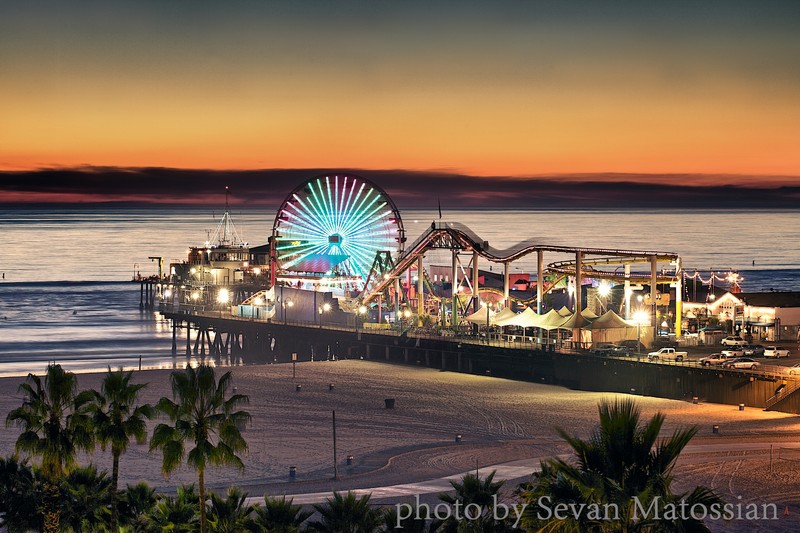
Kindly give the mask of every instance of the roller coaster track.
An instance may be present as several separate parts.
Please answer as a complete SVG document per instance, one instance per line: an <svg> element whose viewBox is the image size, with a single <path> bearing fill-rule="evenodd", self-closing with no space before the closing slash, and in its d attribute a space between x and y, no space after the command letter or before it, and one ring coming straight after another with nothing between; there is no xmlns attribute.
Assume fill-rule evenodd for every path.
<svg viewBox="0 0 800 533"><path fill-rule="evenodd" d="M622 272L611 272L595 269L601 265L622 265L626 263L649 263L654 256L659 261L676 261L679 257L677 253L670 252L577 247L547 244L536 240L527 240L505 249L494 248L464 224L449 222L433 222L398 258L390 272L381 274L371 270L364 286L371 288L363 294L363 302L368 303L384 291L395 278L404 272L428 250L441 249L471 251L490 261L498 263L509 263L539 251L574 254L578 252L588 255L602 255L608 257L598 258L587 258L582 261L582 272L587 277L624 280L627 276ZM575 260L552 263L547 268L548 274L562 277L566 275L575 273ZM675 273L671 275L661 272L657 278L658 282L670 282L676 279ZM649 274L630 273L628 279L650 279ZM369 287L372 280L375 284Z"/></svg>

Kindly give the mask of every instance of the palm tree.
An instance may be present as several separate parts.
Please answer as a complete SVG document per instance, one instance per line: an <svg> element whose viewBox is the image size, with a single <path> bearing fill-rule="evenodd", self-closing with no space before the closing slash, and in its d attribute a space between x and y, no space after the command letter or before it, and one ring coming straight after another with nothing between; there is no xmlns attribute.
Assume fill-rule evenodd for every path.
<svg viewBox="0 0 800 533"><path fill-rule="evenodd" d="M255 506L244 503L248 495L242 492L238 487L230 487L227 492L224 498L214 493L211 493L211 503L209 516L208 518L211 533L239 533L252 530L254 525L250 515L254 512Z"/></svg>
<svg viewBox="0 0 800 533"><path fill-rule="evenodd" d="M438 496L441 501L452 506L460 507L462 520L458 520L454 514L444 521L439 531L450 533L471 528L487 533L505 531L509 529L503 522L494 520L493 506L505 481L494 482L494 470L482 479L476 474L469 473L463 476L460 481L450 481L455 494L443 493ZM474 516L473 504L480 508L480 516ZM467 512L471 513L470 517L465 516ZM469 511L466 506L470 506Z"/></svg>
<svg viewBox="0 0 800 533"><path fill-rule="evenodd" d="M286 500L285 496L278 498L269 497L265 495L264 500L264 506L259 506L255 508L255 514L254 523L256 531L262 531L272 533L297 533L302 525L313 513L309 511L303 511L302 506L293 504L293 500Z"/></svg>
<svg viewBox="0 0 800 533"><path fill-rule="evenodd" d="M35 478L33 470L25 461L19 463L16 458L12 456L7 458L0 458L0 528L5 527L9 533L15 533L41 529L41 523L37 516L31 513L30 510L37 507L37 503L40 497L40 487Z"/></svg>
<svg viewBox="0 0 800 533"><path fill-rule="evenodd" d="M200 508L204 506L206 502L200 502L192 484L188 486L178 486L176 497L161 496L155 506L149 514L145 531L169 533L178 532L192 532L196 530Z"/></svg>
<svg viewBox="0 0 800 533"><path fill-rule="evenodd" d="M148 514L153 510L157 502L157 498L154 489L145 482L140 482L135 485L127 485L126 489L121 492L119 499L119 512L120 522L129 527L131 531L138 532L147 532L146 522Z"/></svg>
<svg viewBox="0 0 800 533"><path fill-rule="evenodd" d="M20 385L20 390L24 395L23 405L11 411L7 417L6 424L19 426L23 429L16 442L16 451L41 457L41 473L43 481L43 499L42 503L43 531L57 533L60 527L60 480L75 466L77 450L90 450L94 443L90 420L86 407L92 396L89 391L77 392L77 380L74 374L63 370L59 364L49 364L43 382L37 375L29 374L25 383Z"/></svg>
<svg viewBox="0 0 800 533"><path fill-rule="evenodd" d="M349 492L344 496L340 493L334 492L332 497L326 499L325 505L313 504L314 509L320 514L320 519L311 523L308 529L310 531L324 533L373 533L379 530L383 522L383 513L381 509L373 508L369 505L370 495L367 494L359 498L353 493Z"/></svg>
<svg viewBox="0 0 800 533"><path fill-rule="evenodd" d="M251 420L249 413L236 409L242 404L249 403L247 395L235 394L226 399L226 393L231 383L231 372L226 372L217 383L213 367L201 363L196 369L188 367L183 371L172 372L170 381L174 400L164 397L157 403L157 409L168 417L173 424L159 424L155 427L150 445L150 450L159 449L163 452L162 471L169 474L186 459L189 466L198 471L201 533L207 533L205 478L205 470L208 465L233 465L243 470L244 464L237 454L248 450L239 428ZM187 441L195 446L186 453L185 449Z"/></svg>
<svg viewBox="0 0 800 533"><path fill-rule="evenodd" d="M568 516L566 520L548 519L542 520L532 513L525 516L525 525L530 528L552 531L709 531L703 522L689 518L670 522L637 515L634 502L638 500L641 509L648 509L653 501L677 502L683 498L689 505L700 503L708 506L719 503L721 499L711 490L699 486L687 494L674 494L671 490L672 470L679 455L697 431L695 427L676 431L668 438L658 439L665 417L660 412L647 422L640 423L640 409L631 399L599 404L600 425L585 441L568 435L563 429L558 431L573 450L577 463L573 465L561 459L552 459L542 462L540 472L534 475L532 483L520 488L520 496L534 508L541 497L548 496L550 509L559 503L592 506L605 510L607 504L618 511L612 520L599 519L587 512L577 517Z"/></svg>
<svg viewBox="0 0 800 533"><path fill-rule="evenodd" d="M96 466L91 465L84 467L77 467L67 475L64 485L62 528L66 525L75 532L94 531L92 532L109 531L117 532L117 529L108 529L108 525L111 514L109 507L111 482L105 470L98 472Z"/></svg>
<svg viewBox="0 0 800 533"><path fill-rule="evenodd" d="M139 393L147 384L131 384L132 371L124 372L121 368L114 372L109 367L108 372L104 378L99 392L93 390L94 401L91 407L96 438L101 444L104 450L110 445L113 460L110 492L111 518L110 531L117 531L119 520L118 499L117 490L118 486L120 457L126 451L131 438L135 438L138 443L143 443L146 438L146 419L152 419L155 413L153 407L148 404L136 405Z"/></svg>

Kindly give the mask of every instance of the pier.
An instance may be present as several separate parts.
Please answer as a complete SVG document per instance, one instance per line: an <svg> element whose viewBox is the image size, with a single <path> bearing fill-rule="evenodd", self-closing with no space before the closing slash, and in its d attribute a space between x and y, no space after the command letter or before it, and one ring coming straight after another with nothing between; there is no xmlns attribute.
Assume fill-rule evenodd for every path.
<svg viewBox="0 0 800 533"><path fill-rule="evenodd" d="M173 355L204 359L209 357L219 364L289 363L295 353L298 361L312 361L361 358L378 362L419 366L449 371L558 385L578 390L626 393L672 399L738 405L800 414L800 379L781 372L778 366L752 371L703 367L694 362L654 362L634 357L610 357L593 355L589 351L540 344L533 338L462 336L445 336L396 330L379 331L322 324L284 323L219 315L213 312L162 308L161 314L173 323Z"/></svg>

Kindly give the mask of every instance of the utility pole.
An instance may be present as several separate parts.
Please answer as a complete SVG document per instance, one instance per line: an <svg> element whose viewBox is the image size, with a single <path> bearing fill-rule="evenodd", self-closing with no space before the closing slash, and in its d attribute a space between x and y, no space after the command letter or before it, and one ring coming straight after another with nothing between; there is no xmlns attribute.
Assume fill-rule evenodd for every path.
<svg viewBox="0 0 800 533"><path fill-rule="evenodd" d="M333 451L334 473L334 480L338 480L338 474L337 451L336 424L335 410L332 410L332 420L333 442Z"/></svg>

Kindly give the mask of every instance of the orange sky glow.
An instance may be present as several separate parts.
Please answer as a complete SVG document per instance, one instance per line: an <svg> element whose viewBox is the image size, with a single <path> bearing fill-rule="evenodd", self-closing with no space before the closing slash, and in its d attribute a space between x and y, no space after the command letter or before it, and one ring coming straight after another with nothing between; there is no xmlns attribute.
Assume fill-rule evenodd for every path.
<svg viewBox="0 0 800 533"><path fill-rule="evenodd" d="M133 7L120 3L92 13L77 11L8 13L0 28L0 67L5 73L0 89L0 171L92 166L196 168L201 169L336 168L427 170L485 176L529 176L567 174L709 174L720 184L731 183L718 175L745 176L750 183L797 183L800 175L800 80L795 73L800 41L791 23L798 10L779 1L757 14L766 20L748 27L752 12L743 8L691 23L640 7L620 17L597 21L588 15L555 13L517 2L505 12L488 13L470 2L458 17L439 9L386 7L384 11L328 12L330 5L313 2L312 15L270 5L222 12L212 7L190 16L175 7Z"/></svg>

